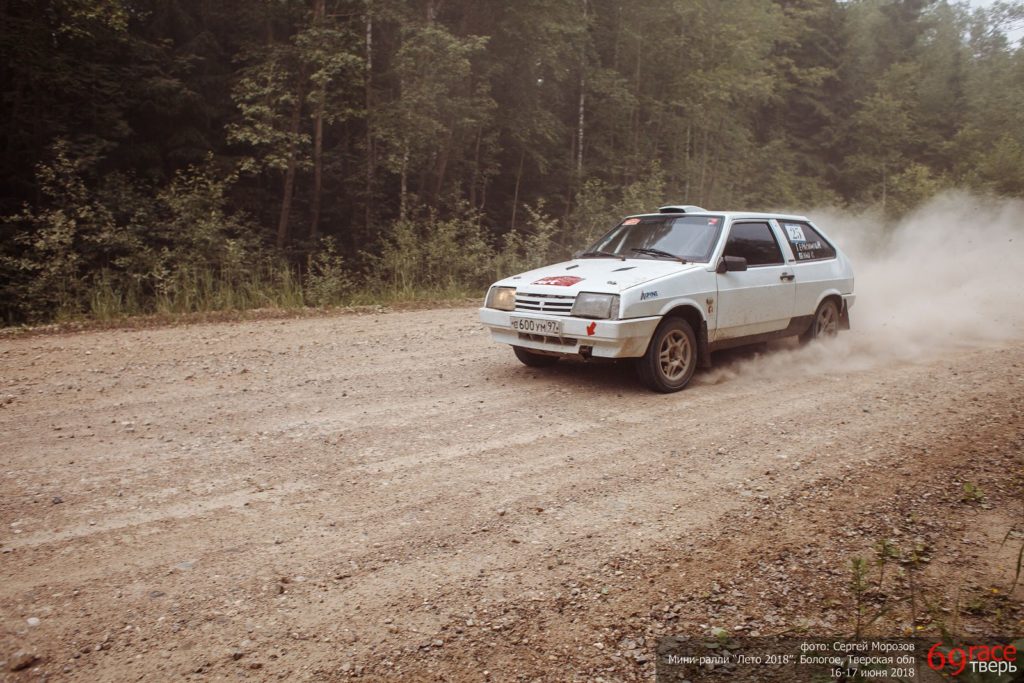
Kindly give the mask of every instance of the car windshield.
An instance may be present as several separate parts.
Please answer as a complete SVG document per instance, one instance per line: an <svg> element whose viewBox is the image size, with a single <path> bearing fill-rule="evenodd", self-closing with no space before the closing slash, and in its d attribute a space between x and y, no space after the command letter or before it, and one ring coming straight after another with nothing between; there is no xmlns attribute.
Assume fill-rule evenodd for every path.
<svg viewBox="0 0 1024 683"><path fill-rule="evenodd" d="M717 242L724 220L722 216L690 215L658 215L628 218L598 241L585 253L590 254L639 258L664 258L668 255L688 261L707 262Z"/></svg>

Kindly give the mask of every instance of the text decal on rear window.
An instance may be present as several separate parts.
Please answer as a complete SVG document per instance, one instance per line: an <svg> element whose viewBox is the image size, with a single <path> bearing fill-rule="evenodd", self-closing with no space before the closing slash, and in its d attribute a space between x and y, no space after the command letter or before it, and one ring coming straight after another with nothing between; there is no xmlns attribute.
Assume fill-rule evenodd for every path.
<svg viewBox="0 0 1024 683"><path fill-rule="evenodd" d="M806 223L798 222L780 221L788 241L798 262L829 259L836 257L836 251L813 227Z"/></svg>

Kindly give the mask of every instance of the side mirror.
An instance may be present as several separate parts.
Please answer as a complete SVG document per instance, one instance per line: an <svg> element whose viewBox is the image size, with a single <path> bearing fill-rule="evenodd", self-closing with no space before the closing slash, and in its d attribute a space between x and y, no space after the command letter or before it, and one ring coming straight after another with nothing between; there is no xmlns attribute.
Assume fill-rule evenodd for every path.
<svg viewBox="0 0 1024 683"><path fill-rule="evenodd" d="M747 271L748 267L746 257L728 256L723 256L718 263L716 270L717 273L722 274L729 272Z"/></svg>
<svg viewBox="0 0 1024 683"><path fill-rule="evenodd" d="M572 257L574 260L580 258L584 252L583 250L578 250L574 252L573 251Z"/></svg>

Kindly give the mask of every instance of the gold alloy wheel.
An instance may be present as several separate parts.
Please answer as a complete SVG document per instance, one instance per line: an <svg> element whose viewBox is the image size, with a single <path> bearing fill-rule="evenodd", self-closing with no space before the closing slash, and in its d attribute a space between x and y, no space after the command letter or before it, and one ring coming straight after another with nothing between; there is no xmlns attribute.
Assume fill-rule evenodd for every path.
<svg viewBox="0 0 1024 683"><path fill-rule="evenodd" d="M693 349L687 335L682 330L671 330L663 339L659 351L661 372L669 382L675 382L681 380L685 375L692 361Z"/></svg>

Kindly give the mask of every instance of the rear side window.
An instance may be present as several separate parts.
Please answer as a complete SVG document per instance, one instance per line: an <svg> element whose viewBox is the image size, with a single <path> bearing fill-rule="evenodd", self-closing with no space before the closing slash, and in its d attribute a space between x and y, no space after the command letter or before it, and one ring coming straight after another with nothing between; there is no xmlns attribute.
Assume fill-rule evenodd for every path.
<svg viewBox="0 0 1024 683"><path fill-rule="evenodd" d="M833 258L837 255L835 249L812 227L807 222L785 221L779 220L780 223L798 261L820 260Z"/></svg>
<svg viewBox="0 0 1024 683"><path fill-rule="evenodd" d="M781 250L772 230L766 222L735 223L731 229L729 237L725 247L724 255L746 258L748 266L784 264Z"/></svg>

